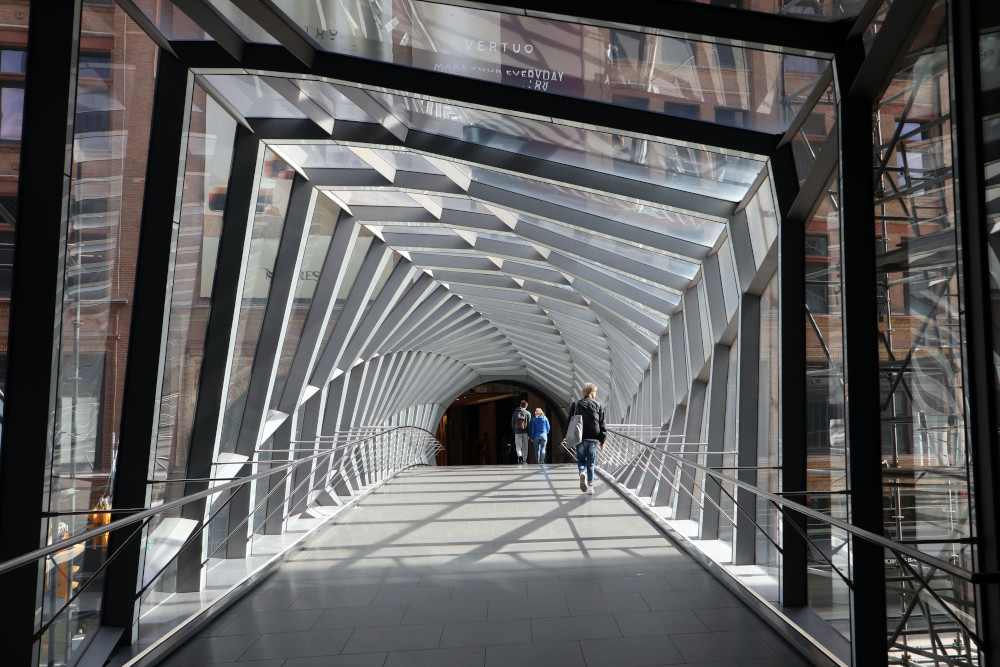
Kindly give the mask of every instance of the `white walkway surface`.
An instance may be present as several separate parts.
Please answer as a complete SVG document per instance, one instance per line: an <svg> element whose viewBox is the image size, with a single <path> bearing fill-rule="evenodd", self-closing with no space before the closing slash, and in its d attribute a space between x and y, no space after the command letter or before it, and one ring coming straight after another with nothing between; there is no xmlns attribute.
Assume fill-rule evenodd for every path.
<svg viewBox="0 0 1000 667"><path fill-rule="evenodd" d="M169 665L284 667L327 666L331 667L474 666L503 667L616 667L689 664L705 667L788 667L808 664L709 574L677 549L613 490L599 483L595 497L580 493L575 466L527 466L420 468L403 473L321 533L270 578L165 661Z"/></svg>

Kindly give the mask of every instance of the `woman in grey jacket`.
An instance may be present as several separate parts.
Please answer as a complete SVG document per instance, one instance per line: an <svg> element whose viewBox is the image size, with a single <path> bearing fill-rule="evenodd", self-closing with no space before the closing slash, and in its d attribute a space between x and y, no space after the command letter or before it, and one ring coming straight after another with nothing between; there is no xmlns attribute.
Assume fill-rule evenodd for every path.
<svg viewBox="0 0 1000 667"><path fill-rule="evenodd" d="M574 403L570 411L570 415L578 414L582 416L582 441L576 445L576 452L578 468L580 477L580 489L590 495L594 495L594 466L598 448L603 451L606 435L604 407L596 400L597 386L589 382L582 387L582 398Z"/></svg>

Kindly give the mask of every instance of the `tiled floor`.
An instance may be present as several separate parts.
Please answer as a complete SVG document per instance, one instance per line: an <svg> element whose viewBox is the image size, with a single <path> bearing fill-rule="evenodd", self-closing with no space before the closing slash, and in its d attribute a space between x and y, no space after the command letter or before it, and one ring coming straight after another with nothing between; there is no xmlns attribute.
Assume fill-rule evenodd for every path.
<svg viewBox="0 0 1000 667"><path fill-rule="evenodd" d="M260 667L432 666L545 667L697 664L706 667L788 667L808 664L710 575L673 546L614 491L600 484L595 497L580 494L575 466L528 467L423 468L405 472L322 533L263 584L172 655L163 664L193 666L246 665Z"/></svg>

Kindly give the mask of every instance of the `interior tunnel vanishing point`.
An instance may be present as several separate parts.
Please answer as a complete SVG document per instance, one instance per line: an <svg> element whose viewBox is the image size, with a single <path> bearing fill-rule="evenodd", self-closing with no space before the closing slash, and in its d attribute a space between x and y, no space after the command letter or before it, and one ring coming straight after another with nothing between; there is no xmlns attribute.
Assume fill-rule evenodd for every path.
<svg viewBox="0 0 1000 667"><path fill-rule="evenodd" d="M1000 6L986 0L653 0L597 6L557 2L205 0L0 0L0 581L6 602L5 654L12 665L295 664L370 659L371 664L518 664L933 665L1000 666L1000 544L997 539L1000 366L997 153L1000 106ZM549 413L553 465L492 466L466 442L487 433L497 449L510 438L507 406L523 395ZM573 451L560 445L571 406L588 382L596 385L609 433L597 463L598 497L579 497ZM474 404L478 416L443 421L449 407ZM518 621L499 637L490 622Z"/></svg>

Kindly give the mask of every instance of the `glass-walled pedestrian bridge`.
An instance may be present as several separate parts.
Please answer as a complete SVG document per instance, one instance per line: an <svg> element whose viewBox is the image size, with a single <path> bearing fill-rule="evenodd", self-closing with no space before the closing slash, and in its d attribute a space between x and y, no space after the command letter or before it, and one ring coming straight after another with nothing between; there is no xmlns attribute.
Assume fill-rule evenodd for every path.
<svg viewBox="0 0 1000 667"><path fill-rule="evenodd" d="M995 204L997 10L992 3L939 0L660 0L587 6L540 0L504 4L418 0L72 0L55 9L40 0L0 0L0 158L0 242L5 253L0 293L2 432L0 447L0 571L6 656L16 665L232 664L423 664L1000 665L1000 554L996 534L997 421ZM584 383L596 383L610 429L595 496L581 496L571 454L558 465L474 466L488 459L482 422L447 419L449 408L477 404L472 388L510 386L539 399L559 436ZM508 412L489 431L502 444ZM454 442L466 443L474 461L455 455Z"/></svg>

